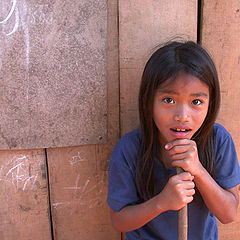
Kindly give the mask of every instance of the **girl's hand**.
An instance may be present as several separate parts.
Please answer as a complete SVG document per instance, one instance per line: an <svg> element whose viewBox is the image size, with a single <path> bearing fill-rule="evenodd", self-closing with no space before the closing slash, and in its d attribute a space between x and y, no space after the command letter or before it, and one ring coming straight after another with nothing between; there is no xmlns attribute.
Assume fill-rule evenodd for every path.
<svg viewBox="0 0 240 240"><path fill-rule="evenodd" d="M184 172L170 178L168 182L163 190L159 195L159 197L161 196L166 201L163 201L165 206L166 203L165 209L168 210L178 210L182 208L193 200L193 195L195 194L195 190L194 189L195 185L193 181L194 177L188 172Z"/></svg>
<svg viewBox="0 0 240 240"><path fill-rule="evenodd" d="M200 172L199 170L203 167L200 161L199 160L197 146L195 142L195 141L187 139L177 139L165 145L165 149L166 149L169 155L169 158L173 167L180 167L185 170L183 171L190 172L193 176L197 176L195 175Z"/></svg>

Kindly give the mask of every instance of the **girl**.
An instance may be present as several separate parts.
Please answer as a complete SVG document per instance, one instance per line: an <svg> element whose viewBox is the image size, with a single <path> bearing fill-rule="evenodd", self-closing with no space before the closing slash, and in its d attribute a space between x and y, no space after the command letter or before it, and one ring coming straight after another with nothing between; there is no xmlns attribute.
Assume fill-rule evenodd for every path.
<svg viewBox="0 0 240 240"><path fill-rule="evenodd" d="M122 137L112 153L109 168L109 184L107 200L111 210L111 217L113 226L117 231L126 232L126 240L153 239L177 240L177 233L178 225L177 218L178 210L188 204L188 240L218 240L216 217L222 223L230 223L236 218L238 203L238 193L237 186L240 182L240 170L234 144L230 135L220 124L214 123L219 109L220 99L219 83L215 67L207 52L199 45L193 42L172 42L160 48L151 56L144 69L140 89L139 98L140 128L133 131ZM176 167L181 167L186 172L176 175Z"/></svg>

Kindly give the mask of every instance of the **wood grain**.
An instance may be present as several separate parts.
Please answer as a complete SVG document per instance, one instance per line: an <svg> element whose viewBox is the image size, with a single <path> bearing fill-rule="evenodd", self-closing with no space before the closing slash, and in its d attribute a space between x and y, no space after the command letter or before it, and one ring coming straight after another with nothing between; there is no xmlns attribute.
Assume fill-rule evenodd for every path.
<svg viewBox="0 0 240 240"><path fill-rule="evenodd" d="M50 240L51 236L50 229L50 224L48 216L48 195L46 178L45 159L45 155L43 150L24 150L20 151L0 151L0 232L0 240L10 240L15 239L22 240L43 239Z"/></svg>
<svg viewBox="0 0 240 240"><path fill-rule="evenodd" d="M147 60L156 47L161 44L174 38L178 39L193 40L197 40L197 1L180 0L167 1L169 0L157 1L152 0L148 1L135 0L129 1L123 0L119 0L119 38L120 60L120 84L121 132L122 135L127 132L137 127L139 122L138 117L138 91L142 73L145 64Z"/></svg>
<svg viewBox="0 0 240 240"><path fill-rule="evenodd" d="M175 38L179 40L191 40L196 41L197 37L197 1L181 0L167 1L169 0L157 1L152 0L148 1L135 0L129 1L123 0L119 0L119 41L120 63L120 117L121 135L137 127L139 123L138 116L138 91L143 69L146 62L158 45Z"/></svg>
<svg viewBox="0 0 240 240"><path fill-rule="evenodd" d="M222 101L221 107L218 119L217 121L225 126L226 129L231 133L235 143L239 158L240 156L240 138L239 134L240 128L240 106L239 102L240 90L239 74L240 64L240 47L239 43L240 21L240 6L238 0L229 0L228 2L221 0L214 0L212 1L204 1L202 12L202 37L201 42L208 50L214 59L218 72L221 85ZM219 240L232 239L240 239L240 230L239 226L240 222L240 211L239 209L237 220L233 223L225 225L219 224Z"/></svg>
<svg viewBox="0 0 240 240"><path fill-rule="evenodd" d="M119 94L118 51L117 13L117 0L108 1L108 49L107 47L108 60L108 140L107 144L95 145L90 145L74 147L49 149L47 151L47 155L49 167L49 175L51 203L53 224L54 240L76 239L89 240L95 239L102 240L121 240L121 235L112 229L109 213L109 209L106 203L108 168L109 157L113 149L119 138Z"/></svg>
<svg viewBox="0 0 240 240"><path fill-rule="evenodd" d="M60 0L50 1L42 1L34 0L28 1L10 0L1 0L0 7L0 112L1 119L0 134L0 149L33 149L84 145L85 144L97 144L106 143L107 133L107 84L106 67L107 61L106 57L107 27L107 0L78 0L64 1Z"/></svg>
<svg viewBox="0 0 240 240"><path fill-rule="evenodd" d="M179 35L187 39L196 40L197 30L197 1L193 0L156 1L152 0L146 2L138 0L129 1L123 0L110 0L108 4L108 45L107 50L108 58L108 139L106 144L53 149L47 149L47 161L49 170L50 195L53 225L54 240L76 239L89 240L95 239L102 240L121 240L121 235L112 229L107 205L105 201L107 192L107 171L109 156L114 146L121 135L138 126L138 111L137 102L138 88L144 64L157 45ZM17 150L12 151L0 151L0 240L14 239L25 240L51 240L51 227L48 216L48 195L45 166L46 162L44 150ZM218 120L230 131L236 144L238 157L240 153L240 139L239 135L240 127L240 107L238 99L240 95L239 80L240 48L239 44L240 20L239 0L222 1L212 0L214 1L203 1L201 41L210 52L216 63L221 83L222 105ZM236 222L225 225L219 224L219 240L240 239L240 210ZM119 36L118 33L118 13L119 15ZM120 62L117 61L120 55Z"/></svg>

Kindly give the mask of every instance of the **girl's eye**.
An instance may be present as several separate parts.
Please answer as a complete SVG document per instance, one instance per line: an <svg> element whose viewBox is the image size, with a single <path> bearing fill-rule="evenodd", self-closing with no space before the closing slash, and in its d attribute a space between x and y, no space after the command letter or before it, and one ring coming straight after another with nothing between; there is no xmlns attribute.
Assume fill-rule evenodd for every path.
<svg viewBox="0 0 240 240"><path fill-rule="evenodd" d="M202 101L198 99L196 99L192 101L192 104L196 106L203 104L202 103Z"/></svg>
<svg viewBox="0 0 240 240"><path fill-rule="evenodd" d="M166 99L165 97L162 101L167 104L174 104L175 102L172 98L168 97Z"/></svg>

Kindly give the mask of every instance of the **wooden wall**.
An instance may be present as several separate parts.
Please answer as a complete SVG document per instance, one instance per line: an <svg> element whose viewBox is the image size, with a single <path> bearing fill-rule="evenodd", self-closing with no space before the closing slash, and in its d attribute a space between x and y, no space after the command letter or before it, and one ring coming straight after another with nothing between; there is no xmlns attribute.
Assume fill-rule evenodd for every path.
<svg viewBox="0 0 240 240"><path fill-rule="evenodd" d="M117 0L108 1L108 41L107 52L108 64L107 68L108 82L108 144L90 145L52 149L1 151L0 155L0 240L12 240L16 239L23 240L48 240L52 239L57 240L77 239L86 240L98 239L99 240L106 240L121 239L121 234L114 231L111 226L108 208L106 204L107 184L107 172L109 156L114 146L119 138L119 80L118 57L118 4Z"/></svg>
<svg viewBox="0 0 240 240"><path fill-rule="evenodd" d="M107 240L120 239L120 233L115 232L111 227L108 208L106 204L107 184L107 169L109 156L119 137L119 99L118 80L119 76L118 63L118 40L117 1L108 1L108 57L108 140L107 144L95 145L88 145L76 147L72 147L52 149L47 149L47 160L49 168L49 174L50 196L53 230L53 240L77 239L90 240L94 239Z"/></svg>
<svg viewBox="0 0 240 240"><path fill-rule="evenodd" d="M240 21L240 2L236 0L222 1L224 0L213 0L211 1L203 1L202 18L202 27L201 42L210 52L215 62L219 75L221 85L222 103L220 113L218 118L218 122L222 123L229 131L233 136L238 154L240 160L240 139L239 135L240 127L240 107L238 98L240 97L240 81L239 77L240 61L240 47L239 43ZM237 219L234 223L223 225L219 223L220 235L220 240L240 239L240 230L239 226L240 222L240 210L239 210Z"/></svg>
<svg viewBox="0 0 240 240"><path fill-rule="evenodd" d="M114 231L111 226L108 209L106 204L107 182L107 171L109 155L120 136L139 125L138 124L137 95L140 78L146 60L157 45L178 35L186 39L197 40L198 26L200 26L200 41L212 54L219 72L222 92L222 106L218 121L224 124L232 134L239 154L240 150L239 124L240 114L238 100L240 93L238 74L240 54L239 40L240 24L240 5L238 0L231 0L227 2L223 0L201 1L201 18L198 19L198 0L165 0L159 1L151 0L147 1L135 0L108 0L108 47L107 51L108 59L108 144L90 145L51 149L4 151L0 151L0 240L7 240L17 239L22 240L34 239L39 240L60 240L73 239L90 240L94 239L103 240L121 240L121 234ZM240 222L240 215L235 223L224 225L219 224L220 230L220 240L240 239L240 231L238 226Z"/></svg>
<svg viewBox="0 0 240 240"><path fill-rule="evenodd" d="M121 130L121 135L138 126L138 102L137 98L139 85L143 68L150 55L158 45L173 38L180 37L190 40L197 41L197 1L181 0L174 0L170 1L166 0L158 1L151 0L149 1L133 0L129 1L123 0L119 0L119 32L120 76L120 106L121 110L120 114Z"/></svg>

